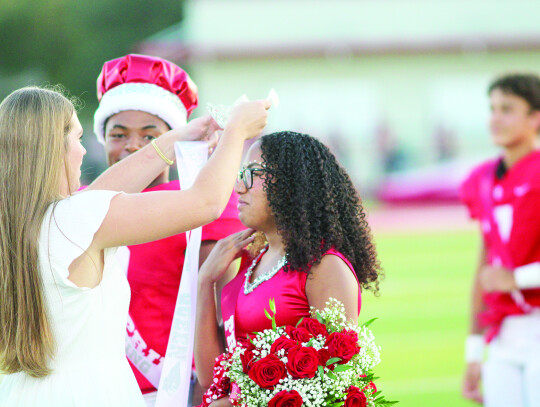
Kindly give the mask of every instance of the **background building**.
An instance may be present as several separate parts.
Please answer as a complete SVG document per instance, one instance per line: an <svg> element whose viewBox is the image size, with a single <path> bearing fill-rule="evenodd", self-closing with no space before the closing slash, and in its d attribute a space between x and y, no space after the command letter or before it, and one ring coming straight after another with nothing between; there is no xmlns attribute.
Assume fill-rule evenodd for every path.
<svg viewBox="0 0 540 407"><path fill-rule="evenodd" d="M508 71L536 71L540 65L540 26L537 20L540 4L535 1L480 0L450 2L417 0L398 1L338 0L333 1L289 0L186 1L183 21L152 36L136 47L139 52L162 56L188 68L200 88L201 104L195 114L203 114L206 103L232 104L243 92L251 98L263 98L273 86L281 97L281 107L271 114L269 130L292 129L318 136L332 147L353 175L358 185L368 194L378 189L386 173L414 169L414 179L452 189L472 162L492 152L486 123L488 108L486 87L494 75ZM400 186L410 177L402 175L399 179ZM435 170L433 164L446 163ZM430 173L417 172L428 167Z"/></svg>

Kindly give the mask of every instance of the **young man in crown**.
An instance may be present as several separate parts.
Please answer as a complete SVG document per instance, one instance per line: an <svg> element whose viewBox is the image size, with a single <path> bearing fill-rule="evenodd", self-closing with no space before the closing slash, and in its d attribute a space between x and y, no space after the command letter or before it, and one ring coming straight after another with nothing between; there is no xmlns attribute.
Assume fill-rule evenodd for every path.
<svg viewBox="0 0 540 407"><path fill-rule="evenodd" d="M463 383L463 396L489 407L509 406L518 407L540 406L540 303L540 153L538 139L540 124L540 79L537 75L513 74L500 77L490 84L488 91L491 109L490 126L493 143L501 149L501 156L483 163L474 169L462 186L462 198L472 217L479 221L483 242L472 294L471 330L466 342L465 354L467 365ZM487 359L484 363L484 342L489 344Z"/></svg>
<svg viewBox="0 0 540 407"><path fill-rule="evenodd" d="M94 116L94 131L100 143L104 145L109 167L127 157L169 130L186 126L187 119L198 102L197 88L185 71L176 65L161 58L132 54L105 62L97 81L99 106ZM184 233L161 240L129 247L129 261L126 261L127 276L132 292L127 329L126 352L142 392L149 407L154 405L163 362L166 351L183 268L186 248L186 237ZM219 219L203 227L199 260L202 265L216 241L244 228L238 219L237 196L231 191L232 195L227 207ZM156 179L150 181L145 191L181 189L178 181L169 181L168 166ZM210 126L211 118L200 118L190 122L193 131L205 131ZM201 391L194 390L193 405L199 404ZM131 174L121 174L127 178Z"/></svg>

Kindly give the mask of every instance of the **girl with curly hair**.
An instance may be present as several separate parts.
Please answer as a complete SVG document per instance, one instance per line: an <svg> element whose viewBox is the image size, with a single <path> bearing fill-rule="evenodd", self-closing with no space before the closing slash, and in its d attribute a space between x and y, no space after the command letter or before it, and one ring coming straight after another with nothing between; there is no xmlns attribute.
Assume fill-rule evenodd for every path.
<svg viewBox="0 0 540 407"><path fill-rule="evenodd" d="M310 307L322 309L331 296L344 304L348 319L356 321L360 312L362 287L377 293L380 267L360 199L348 175L325 145L309 135L286 131L266 135L252 145L245 158L245 166L240 170L235 189L239 196L239 219L250 229L232 235L218 242L199 272L195 357L200 384L208 389L213 382L212 367L217 356L224 351L218 327L222 320L228 348L247 343L247 333L272 328L264 313L272 297L276 301L276 325L294 325L303 317L310 317ZM231 405L227 396L206 404L214 407ZM231 263L242 255L239 272ZM251 243L251 254L242 249Z"/></svg>

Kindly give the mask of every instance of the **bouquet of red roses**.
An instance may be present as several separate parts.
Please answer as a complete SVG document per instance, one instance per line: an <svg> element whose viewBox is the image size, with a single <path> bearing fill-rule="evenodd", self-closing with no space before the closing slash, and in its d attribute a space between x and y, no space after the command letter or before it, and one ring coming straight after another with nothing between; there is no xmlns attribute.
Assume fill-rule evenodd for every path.
<svg viewBox="0 0 540 407"><path fill-rule="evenodd" d="M374 385L371 369L380 362L379 347L375 344L372 332L367 327L373 320L359 326L347 323L343 305L335 299L331 299L322 311L312 310L312 318L304 318L295 326L277 327L275 321L275 303L270 301L271 314L265 310L266 316L272 320L272 328L257 333L246 347L237 346L232 352L221 355L217 360L214 369L214 383L204 397L202 406L206 406L216 399L228 396L234 406L260 407L265 406L276 407L325 406L368 407L391 406L397 402L386 401Z"/></svg>

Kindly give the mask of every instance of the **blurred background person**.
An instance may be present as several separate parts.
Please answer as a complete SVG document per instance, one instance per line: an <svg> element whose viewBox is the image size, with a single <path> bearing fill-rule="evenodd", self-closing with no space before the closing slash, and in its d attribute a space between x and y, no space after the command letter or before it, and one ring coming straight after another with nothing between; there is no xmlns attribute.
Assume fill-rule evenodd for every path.
<svg viewBox="0 0 540 407"><path fill-rule="evenodd" d="M511 406L520 407L540 406L540 276L540 156L538 135L540 128L540 78L535 74L510 74L498 78L490 84L488 91L491 111L490 126L492 141L501 151L501 155L476 167L464 183L462 189L462 198L472 218L478 220L483 241L473 288L471 306L471 330L466 342L466 357L467 365L463 386L463 396L482 403L487 407ZM488 357L482 367L484 338L489 343Z"/></svg>

